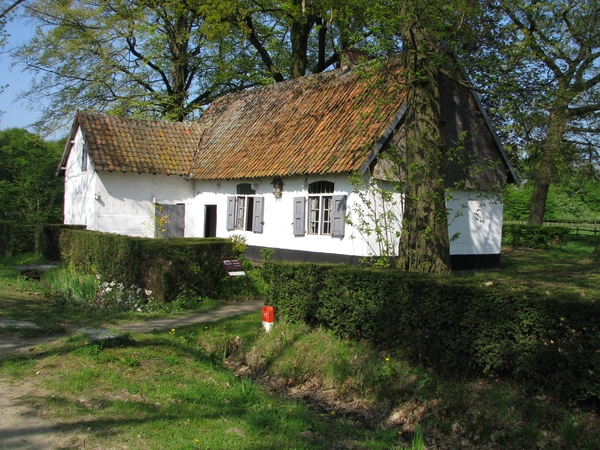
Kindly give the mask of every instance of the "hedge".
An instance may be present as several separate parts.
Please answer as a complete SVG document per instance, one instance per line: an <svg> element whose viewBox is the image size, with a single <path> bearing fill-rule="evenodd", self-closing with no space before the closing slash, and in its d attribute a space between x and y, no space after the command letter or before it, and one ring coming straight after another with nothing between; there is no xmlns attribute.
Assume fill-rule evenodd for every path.
<svg viewBox="0 0 600 450"><path fill-rule="evenodd" d="M523 224L508 224L503 226L503 244L516 248L530 248L535 249L546 248L564 242L565 237L569 234L570 230L568 227L554 227Z"/></svg>
<svg viewBox="0 0 600 450"><path fill-rule="evenodd" d="M88 231L69 230L62 233L60 240L60 246L63 262L68 266L85 273L99 274L103 279L122 283L127 286L133 285L150 290L158 301L174 301L180 293L212 297L222 296L220 281L225 275L219 259L226 257L238 257L233 248L233 242L217 238L204 239L181 238L173 239L150 239Z"/></svg>
<svg viewBox="0 0 600 450"><path fill-rule="evenodd" d="M57 224L22 224L11 222L0 221L0 256L21 254L26 253L36 253L48 261L60 262L59 238L63 230L68 229L85 229L86 226Z"/></svg>
<svg viewBox="0 0 600 450"><path fill-rule="evenodd" d="M303 321L332 330L344 338L370 341L379 346L401 348L410 358L429 364L440 372L456 375L483 374L492 377L507 377L521 381L529 388L551 390L555 395L573 402L598 401L600 397L600 308L595 302L582 299L578 294L544 295L531 292L526 294L511 292L510 287L476 285L472 281L454 277L407 273L391 270L338 265L274 262L265 264L265 276L270 286L267 303L275 307L277 317L292 321Z"/></svg>

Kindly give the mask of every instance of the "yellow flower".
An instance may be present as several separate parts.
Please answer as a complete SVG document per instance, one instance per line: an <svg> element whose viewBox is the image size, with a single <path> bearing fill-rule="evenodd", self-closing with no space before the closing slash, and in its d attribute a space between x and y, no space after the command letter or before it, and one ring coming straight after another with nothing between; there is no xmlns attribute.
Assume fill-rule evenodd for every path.
<svg viewBox="0 0 600 450"><path fill-rule="evenodd" d="M388 357L386 357L385 361L388 362L390 361L390 358Z"/></svg>
<svg viewBox="0 0 600 450"><path fill-rule="evenodd" d="M331 415L335 415L335 411L331 411Z"/></svg>

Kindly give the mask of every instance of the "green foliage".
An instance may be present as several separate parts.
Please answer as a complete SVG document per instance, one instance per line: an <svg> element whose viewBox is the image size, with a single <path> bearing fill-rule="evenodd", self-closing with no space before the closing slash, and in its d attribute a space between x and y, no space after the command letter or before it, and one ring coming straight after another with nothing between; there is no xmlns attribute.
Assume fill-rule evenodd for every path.
<svg viewBox="0 0 600 450"><path fill-rule="evenodd" d="M39 136L22 129L14 128L0 131L0 218L26 223L62 222L62 214L63 180L54 176L62 151L62 147L59 142L44 142Z"/></svg>
<svg viewBox="0 0 600 450"><path fill-rule="evenodd" d="M197 117L206 105L219 95L239 90L260 83L261 77L255 59L251 58L240 43L243 38L236 31L212 39L206 32L206 18L211 9L202 2L183 3L179 2L140 3L132 2L99 3L89 0L57 3L45 0L35 0L25 12L38 26L38 32L13 54L16 60L32 71L40 75L25 94L31 98L39 98L41 94L49 101L37 126L43 129L54 129L72 119L73 110L90 108L140 118L156 118L175 121Z"/></svg>
<svg viewBox="0 0 600 450"><path fill-rule="evenodd" d="M600 183L592 178L585 180L580 176L576 178L569 178L558 181L549 188L544 217L544 221L567 222L591 222L600 221ZM528 220L530 202L533 189L533 183L528 182L519 187L512 185L507 186L504 199L504 219L511 221L524 221Z"/></svg>
<svg viewBox="0 0 600 450"><path fill-rule="evenodd" d="M183 292L196 296L211 297L218 297L224 294L219 290L219 282L225 275L218 259L233 256L232 244L222 239L156 239L138 238L87 231L67 230L61 236L60 243L63 261L66 265L84 273L99 274L105 279L129 286L133 285L153 292L157 301L173 301Z"/></svg>
<svg viewBox="0 0 600 450"><path fill-rule="evenodd" d="M60 261L60 254L59 243L60 235L64 229L85 229L85 226L73 225L56 225L40 224L34 225L0 221L0 257L7 255L16 255L30 253L37 253L41 260L52 261Z"/></svg>
<svg viewBox="0 0 600 450"><path fill-rule="evenodd" d="M600 345L600 310L594 302L588 302L577 293L543 294L531 291L524 294L511 291L511 286L482 285L466 279L401 272L388 269L367 269L341 265L295 264L270 262L268 267L270 290L267 303L275 307L276 315L291 321L303 321L330 329L340 336L356 340L365 340L386 348L401 347L410 357L433 366L439 373L464 374L482 374L495 377L507 376L523 382L532 391L547 389L562 398L577 402L600 401L600 383L595 375L600 369L600 355L596 352Z"/></svg>
<svg viewBox="0 0 600 450"><path fill-rule="evenodd" d="M570 229L566 227L557 227L514 224L507 224L503 226L503 245L511 246L514 248L530 248L534 249L547 248L552 245L559 245L564 243L566 237L569 233Z"/></svg>
<svg viewBox="0 0 600 450"><path fill-rule="evenodd" d="M369 248L369 258L364 261L379 267L387 267L395 265L400 234L398 230L400 224L398 218L401 214L400 208L395 198L396 190L391 187L383 188L371 177L367 180L363 179L360 175L355 173L349 178L353 188L353 193L360 199L360 203L355 203L345 221L356 230Z"/></svg>

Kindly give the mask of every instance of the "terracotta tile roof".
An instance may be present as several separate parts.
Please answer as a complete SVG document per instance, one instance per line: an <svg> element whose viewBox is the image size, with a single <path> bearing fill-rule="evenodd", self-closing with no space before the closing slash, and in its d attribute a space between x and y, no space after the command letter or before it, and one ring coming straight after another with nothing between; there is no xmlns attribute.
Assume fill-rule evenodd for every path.
<svg viewBox="0 0 600 450"><path fill-rule="evenodd" d="M202 132L202 126L196 122L171 123L167 122L138 120L113 116L87 111L79 111L74 122L81 127L86 145L95 169L99 171L111 171L182 175L187 175Z"/></svg>
<svg viewBox="0 0 600 450"><path fill-rule="evenodd" d="M359 170L377 140L384 132L405 101L405 91L393 77L361 77L357 70L335 70L225 96L213 102L199 121L207 128L201 139L190 174L193 179L229 179L294 175L339 173ZM393 69L398 76L400 69Z"/></svg>

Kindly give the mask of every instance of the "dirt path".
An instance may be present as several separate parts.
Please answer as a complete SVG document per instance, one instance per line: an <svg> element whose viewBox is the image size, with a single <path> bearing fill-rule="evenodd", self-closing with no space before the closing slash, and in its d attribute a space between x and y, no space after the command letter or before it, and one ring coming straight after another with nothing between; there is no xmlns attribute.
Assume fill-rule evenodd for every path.
<svg viewBox="0 0 600 450"><path fill-rule="evenodd" d="M27 399L45 395L31 383L19 381L13 382L0 378L0 448L8 450L40 450L73 449L85 448L85 436L59 430L56 423L44 417L47 413L42 410L37 410L28 404Z"/></svg>

